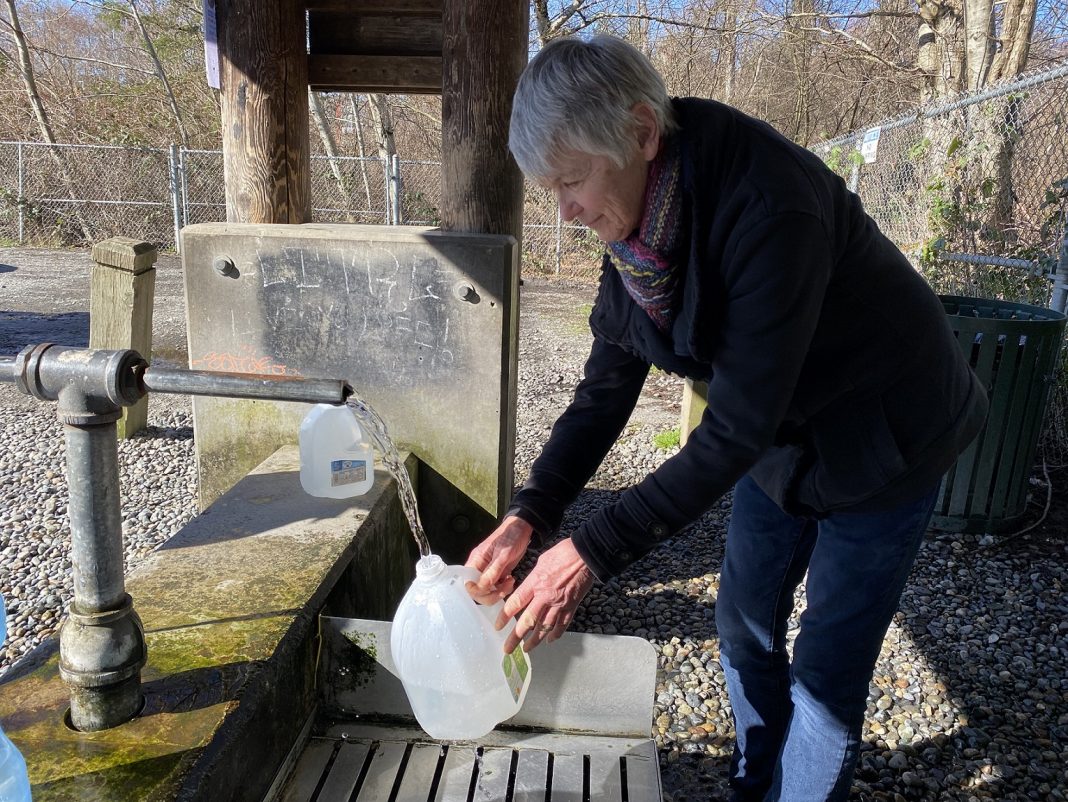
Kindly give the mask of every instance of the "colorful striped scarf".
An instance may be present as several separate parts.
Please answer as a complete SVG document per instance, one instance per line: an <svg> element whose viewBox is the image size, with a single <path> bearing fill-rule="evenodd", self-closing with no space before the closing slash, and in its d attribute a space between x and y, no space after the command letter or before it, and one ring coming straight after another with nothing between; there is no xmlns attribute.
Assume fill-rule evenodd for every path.
<svg viewBox="0 0 1068 802"><path fill-rule="evenodd" d="M668 332L674 317L673 303L677 284L677 253L682 230L681 152L677 142L674 138L665 143L661 151L651 164L643 202L643 216L638 230L625 240L607 243L613 262L630 296L649 316L661 331Z"/></svg>

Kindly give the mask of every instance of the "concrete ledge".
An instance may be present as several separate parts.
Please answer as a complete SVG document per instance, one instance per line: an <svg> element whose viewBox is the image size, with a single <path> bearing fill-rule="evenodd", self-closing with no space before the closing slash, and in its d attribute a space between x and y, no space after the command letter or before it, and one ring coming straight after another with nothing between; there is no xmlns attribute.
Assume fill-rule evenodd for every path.
<svg viewBox="0 0 1068 802"><path fill-rule="evenodd" d="M411 574L415 553L392 478L381 472L369 494L347 502L309 497L299 488L297 448L281 448L151 556L126 581L146 631L148 662L141 675L147 704L141 717L111 730L88 734L71 731L63 721L69 705L68 689L58 676L56 650L39 665L0 686L0 721L27 759L35 800L260 800L314 705L319 614L389 616Z"/></svg>

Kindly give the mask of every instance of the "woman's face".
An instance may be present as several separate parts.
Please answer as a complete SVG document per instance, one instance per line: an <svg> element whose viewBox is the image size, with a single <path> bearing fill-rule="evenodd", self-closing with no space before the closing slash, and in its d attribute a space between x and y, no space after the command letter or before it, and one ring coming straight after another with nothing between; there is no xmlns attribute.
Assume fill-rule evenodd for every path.
<svg viewBox="0 0 1068 802"><path fill-rule="evenodd" d="M543 184L557 195L562 220L566 221L577 220L592 230L603 243L626 239L640 224L649 163L655 157L659 147L659 134L652 111L642 103L633 110L639 122L638 141L622 169L606 156L569 151L557 160L553 176Z"/></svg>

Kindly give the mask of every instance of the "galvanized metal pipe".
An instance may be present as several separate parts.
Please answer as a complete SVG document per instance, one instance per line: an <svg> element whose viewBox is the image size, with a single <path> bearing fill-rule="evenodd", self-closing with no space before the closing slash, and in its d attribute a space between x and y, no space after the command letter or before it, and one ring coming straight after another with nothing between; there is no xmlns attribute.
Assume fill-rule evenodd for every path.
<svg viewBox="0 0 1068 802"><path fill-rule="evenodd" d="M72 534L71 552L75 602L82 612L99 612L117 607L125 594L123 572L123 554L116 431L116 423L93 425L65 426L67 476L69 487L69 515Z"/></svg>
<svg viewBox="0 0 1068 802"><path fill-rule="evenodd" d="M15 382L21 391L42 400L58 401L58 417L65 427L74 588L74 599L60 633L59 671L71 690L71 724L81 731L96 731L119 725L136 716L142 705L140 672L147 658L143 627L124 585L116 426L122 407L136 403L147 391L335 404L344 403L354 390L344 381L151 368L137 352L77 349L46 344L25 347L16 358L0 358L0 380Z"/></svg>
<svg viewBox="0 0 1068 802"><path fill-rule="evenodd" d="M140 673L147 657L143 626L124 587L123 560L116 429L115 421L65 426L72 548L74 595L69 614L60 631L60 674L71 689L71 723L77 730L90 732L114 727L136 716L142 705Z"/></svg>
<svg viewBox="0 0 1068 802"><path fill-rule="evenodd" d="M289 376L264 376L256 374L231 373L152 367L144 371L142 382L146 391L178 394L316 403L342 404L354 391L346 381L326 379L311 379Z"/></svg>

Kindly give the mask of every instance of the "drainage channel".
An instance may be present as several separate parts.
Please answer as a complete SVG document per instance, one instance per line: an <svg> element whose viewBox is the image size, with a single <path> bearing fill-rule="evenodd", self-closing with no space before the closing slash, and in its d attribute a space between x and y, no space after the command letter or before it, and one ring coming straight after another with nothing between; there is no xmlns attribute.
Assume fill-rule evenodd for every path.
<svg viewBox="0 0 1068 802"><path fill-rule="evenodd" d="M532 657L532 680L522 708L512 719L476 741L436 742L418 727L390 656L390 622L321 616L317 703L284 766L280 767L265 802L661 802L661 786L656 746L650 735L657 656L649 642L639 638L570 633L551 644L543 644Z"/></svg>
<svg viewBox="0 0 1068 802"><path fill-rule="evenodd" d="M448 744L420 741L389 739L350 734L362 728L337 726L326 736L311 738L280 796L280 802L540 802L657 802L661 798L656 754L651 744L609 744L610 739L579 737L556 736L556 750L503 743L494 745Z"/></svg>

